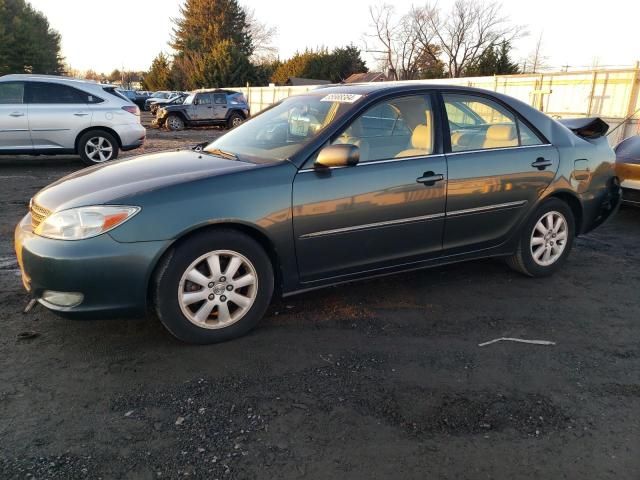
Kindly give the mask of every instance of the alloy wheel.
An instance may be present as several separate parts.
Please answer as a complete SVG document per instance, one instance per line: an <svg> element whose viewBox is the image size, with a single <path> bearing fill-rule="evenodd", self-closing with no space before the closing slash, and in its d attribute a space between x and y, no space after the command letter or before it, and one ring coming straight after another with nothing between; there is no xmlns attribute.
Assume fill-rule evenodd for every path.
<svg viewBox="0 0 640 480"><path fill-rule="evenodd" d="M242 117L236 116L232 119L232 127L236 127L242 123L243 121Z"/></svg>
<svg viewBox="0 0 640 480"><path fill-rule="evenodd" d="M559 211L549 211L540 218L534 227L530 240L530 249L533 260L540 266L549 266L556 262L562 255L567 244L568 228L566 218Z"/></svg>
<svg viewBox="0 0 640 480"><path fill-rule="evenodd" d="M89 139L85 145L85 154L93 163L102 163L110 160L113 156L113 146L107 138L101 136L97 136Z"/></svg>
<svg viewBox="0 0 640 480"><path fill-rule="evenodd" d="M218 329L228 327L243 318L254 304L257 295L258 283L258 278L256 270L252 263L244 256L235 251L227 250L217 250L202 255L190 264L183 274L179 283L178 292L178 300L182 312L189 321L199 327L209 329Z"/></svg>

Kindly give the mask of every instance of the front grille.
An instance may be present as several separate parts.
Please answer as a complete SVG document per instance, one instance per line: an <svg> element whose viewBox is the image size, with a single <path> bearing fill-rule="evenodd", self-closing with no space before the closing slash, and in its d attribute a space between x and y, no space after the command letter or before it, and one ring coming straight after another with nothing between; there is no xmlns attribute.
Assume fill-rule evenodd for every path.
<svg viewBox="0 0 640 480"><path fill-rule="evenodd" d="M41 222L51 214L51 211L32 202L30 206L30 211L32 218L32 225L33 231L39 226Z"/></svg>

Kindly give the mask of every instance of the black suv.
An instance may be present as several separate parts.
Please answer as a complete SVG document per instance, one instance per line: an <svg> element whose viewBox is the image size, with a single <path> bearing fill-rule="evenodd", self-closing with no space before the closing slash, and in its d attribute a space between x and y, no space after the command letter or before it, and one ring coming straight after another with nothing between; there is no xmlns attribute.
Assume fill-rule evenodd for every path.
<svg viewBox="0 0 640 480"><path fill-rule="evenodd" d="M214 89L212 90L198 90L191 93L184 101L182 105L168 105L157 110L157 125L161 127L165 126L170 130L181 130L189 126L196 126L219 125L232 128L238 125L250 116L249 106L243 94L239 92L228 90Z"/></svg>

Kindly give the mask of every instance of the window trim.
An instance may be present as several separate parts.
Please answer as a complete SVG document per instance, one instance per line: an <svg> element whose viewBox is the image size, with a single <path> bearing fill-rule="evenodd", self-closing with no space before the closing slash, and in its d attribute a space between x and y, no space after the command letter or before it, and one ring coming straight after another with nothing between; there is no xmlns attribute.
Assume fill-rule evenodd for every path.
<svg viewBox="0 0 640 480"><path fill-rule="evenodd" d="M314 167L314 160L321 149L329 145L349 128L354 121L369 110L375 107L381 103L404 97L414 97L419 96L428 99L432 110L434 131L433 136L433 148L431 154L425 155L375 160L356 164L355 167L367 165L424 158L438 157L444 155L444 148L443 129L442 125L443 119L441 109L444 108L437 90L433 89L426 89L416 91L396 92L381 97L362 105L348 118L344 119L344 123L313 151L308 155L297 172L317 171ZM350 168L349 166L341 167L329 167L329 169L346 168Z"/></svg>
<svg viewBox="0 0 640 480"><path fill-rule="evenodd" d="M546 137L542 133L517 111L500 99L484 92L470 92L444 88L438 90L438 96L440 99L441 107L443 138L443 146L445 154L449 155L453 155L475 152L485 152L490 151L521 148L544 147L552 145ZM451 135L448 118L445 105L444 96L449 94L484 98L498 104L509 112L514 116L518 138L518 146L504 147L485 148L453 152L451 144ZM538 145L530 145L524 146L520 145L520 138L519 121L521 121L537 136L541 143Z"/></svg>

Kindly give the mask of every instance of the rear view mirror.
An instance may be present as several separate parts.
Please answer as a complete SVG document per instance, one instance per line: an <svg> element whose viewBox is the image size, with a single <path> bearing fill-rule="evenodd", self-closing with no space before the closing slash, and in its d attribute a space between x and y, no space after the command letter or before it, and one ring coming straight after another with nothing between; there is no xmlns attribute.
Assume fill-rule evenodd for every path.
<svg viewBox="0 0 640 480"><path fill-rule="evenodd" d="M337 144L324 147L319 153L314 165L321 168L351 166L355 165L359 162L360 156L359 147L351 144Z"/></svg>

